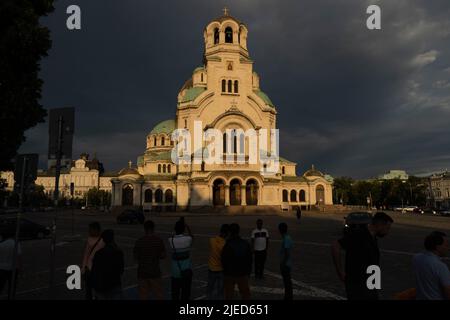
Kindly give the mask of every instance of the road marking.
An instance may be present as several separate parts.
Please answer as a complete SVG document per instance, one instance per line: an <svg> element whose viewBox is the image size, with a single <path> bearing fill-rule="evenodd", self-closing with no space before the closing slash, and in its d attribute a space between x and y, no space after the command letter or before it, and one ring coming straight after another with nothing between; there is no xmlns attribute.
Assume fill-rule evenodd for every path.
<svg viewBox="0 0 450 320"><path fill-rule="evenodd" d="M336 300L346 300L345 298L331 292L312 286L297 280L291 279L292 283L304 289L305 289L305 291L301 291L303 296L304 295L313 297L324 298L330 298ZM281 275L274 273L270 271L266 270L265 272L266 274L281 280L283 279Z"/></svg>

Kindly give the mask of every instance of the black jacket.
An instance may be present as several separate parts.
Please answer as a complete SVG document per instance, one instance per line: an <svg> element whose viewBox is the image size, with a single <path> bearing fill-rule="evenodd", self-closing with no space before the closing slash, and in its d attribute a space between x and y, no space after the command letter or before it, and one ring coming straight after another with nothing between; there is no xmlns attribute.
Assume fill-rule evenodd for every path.
<svg viewBox="0 0 450 320"><path fill-rule="evenodd" d="M238 277L243 276L248 276L251 274L252 264L252 254L250 244L246 241L239 237L235 237L227 240L222 252L221 257L224 275L229 276L234 276Z"/></svg>
<svg viewBox="0 0 450 320"><path fill-rule="evenodd" d="M121 277L124 271L124 259L122 251L114 245L106 245L105 247L97 251L94 256L93 261L90 278L91 279L92 287L99 292L105 292L121 286Z"/></svg>

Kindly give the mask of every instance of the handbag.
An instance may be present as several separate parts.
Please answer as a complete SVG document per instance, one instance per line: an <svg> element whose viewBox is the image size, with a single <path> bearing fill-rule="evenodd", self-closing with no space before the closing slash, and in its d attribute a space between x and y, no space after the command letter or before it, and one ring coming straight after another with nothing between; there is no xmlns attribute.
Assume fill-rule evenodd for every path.
<svg viewBox="0 0 450 320"><path fill-rule="evenodd" d="M180 275L182 279L188 279L192 277L193 273L191 268L183 270L178 260L176 260L178 267L180 271ZM172 237L172 245L174 252L175 253L176 253L176 249L174 243L174 237Z"/></svg>

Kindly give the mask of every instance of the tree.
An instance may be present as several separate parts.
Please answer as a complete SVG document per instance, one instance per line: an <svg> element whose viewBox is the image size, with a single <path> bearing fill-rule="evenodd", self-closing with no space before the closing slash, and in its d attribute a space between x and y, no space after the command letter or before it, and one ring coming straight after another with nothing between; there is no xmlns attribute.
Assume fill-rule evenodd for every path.
<svg viewBox="0 0 450 320"><path fill-rule="evenodd" d="M39 102L41 95L41 90L43 82L38 76L40 69L39 61L46 56L51 46L50 33L48 29L40 24L39 19L54 10L53 0L1 0L0 5L0 119L0 170L7 170L12 168L11 161L15 156L20 145L25 141L24 132L38 123L43 122L46 115L46 111Z"/></svg>

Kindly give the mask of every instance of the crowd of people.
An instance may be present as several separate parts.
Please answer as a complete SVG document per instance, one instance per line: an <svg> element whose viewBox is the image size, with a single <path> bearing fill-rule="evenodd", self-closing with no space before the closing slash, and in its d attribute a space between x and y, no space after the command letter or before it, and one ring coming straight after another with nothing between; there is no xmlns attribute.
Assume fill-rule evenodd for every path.
<svg viewBox="0 0 450 320"><path fill-rule="evenodd" d="M239 224L235 223L221 225L217 235L209 239L208 273L206 291L206 299L211 300L226 300L233 299L236 286L242 300L251 299L252 295L249 284L252 268L256 280L264 279L264 272L269 246L269 231L264 227L262 219L257 219L255 228L251 233L251 242L241 238ZM170 258L170 296L172 300L191 300L192 282L194 273L191 254L195 237L189 226L182 217L175 223L173 233L166 241L170 252L166 252L165 242L155 231L155 224L150 219L144 222L144 235L136 240L133 250L133 256L137 266L137 283L139 299L146 300L150 298L161 300L167 298L162 279L161 260ZM380 252L377 240L389 234L393 220L390 216L383 212L377 212L372 218L370 223L361 225L346 233L332 244L332 256L337 273L344 285L348 300L379 300L379 291L367 285L368 276L368 266L380 266ZM102 230L98 221L89 224L88 235L81 265L86 299L113 300L123 299L122 278L124 271L124 254L115 241L114 231L110 229ZM395 294L395 299L440 300L450 300L450 271L442 259L449 252L449 242L445 233L434 231L424 239L424 252L413 255L412 267L416 286ZM8 298L12 296L15 289L12 279L20 273L21 263L21 250L20 243L16 244L13 234L5 232L0 243L0 295L7 285ZM293 290L291 277L293 240L288 233L287 223L280 223L277 227L282 239L279 248L279 270L284 286L284 300L293 300ZM14 255L17 259L14 264Z"/></svg>
<svg viewBox="0 0 450 320"><path fill-rule="evenodd" d="M255 279L264 279L264 269L269 243L269 233L263 226L263 220L258 218L255 229L251 235L251 243L240 237L240 225L235 223L221 225L218 235L209 239L208 278L206 297L210 300L232 299L236 286L243 300L251 299L249 280L254 260ZM85 281L86 299L104 299L109 300L122 299L121 278L124 271L124 257L122 252L115 243L113 230L108 229L101 232L100 225L97 221L89 225L89 233L82 263L82 269ZM165 296L160 262L167 257L164 241L155 233L155 225L153 221L148 220L144 222L144 236L138 239L134 246L133 255L137 265L138 291L139 299L144 300L151 298L162 300ZM171 300L190 300L193 272L191 253L194 237L189 226L182 217L175 223L173 235L167 239L170 250L171 268L170 272L171 280ZM291 254L293 243L288 233L287 223L280 223L278 228L282 238L280 249L280 270L285 287L285 299L293 299L291 275Z"/></svg>

